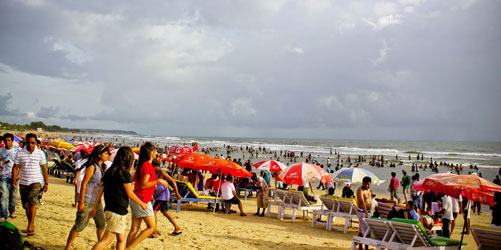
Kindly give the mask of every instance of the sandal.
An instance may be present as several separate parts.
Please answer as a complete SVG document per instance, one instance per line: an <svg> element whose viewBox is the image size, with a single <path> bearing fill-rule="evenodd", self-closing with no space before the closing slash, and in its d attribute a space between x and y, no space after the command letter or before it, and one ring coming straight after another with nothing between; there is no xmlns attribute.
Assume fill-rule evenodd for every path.
<svg viewBox="0 0 501 250"><path fill-rule="evenodd" d="M169 235L174 236L176 236L182 234L182 231L178 232L175 231Z"/></svg>
<svg viewBox="0 0 501 250"><path fill-rule="evenodd" d="M17 216L12 214L8 216L10 217L8 218L14 218L12 219L17 218Z"/></svg>
<svg viewBox="0 0 501 250"><path fill-rule="evenodd" d="M151 234L151 235L147 237L149 238L156 238L160 237L156 234Z"/></svg>
<svg viewBox="0 0 501 250"><path fill-rule="evenodd" d="M35 236L35 231L27 231L26 236Z"/></svg>

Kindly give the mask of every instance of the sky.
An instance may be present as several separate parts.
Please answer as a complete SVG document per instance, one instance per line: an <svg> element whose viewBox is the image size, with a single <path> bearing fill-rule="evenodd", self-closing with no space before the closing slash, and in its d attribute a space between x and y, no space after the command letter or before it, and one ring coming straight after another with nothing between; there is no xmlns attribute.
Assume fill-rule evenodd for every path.
<svg viewBox="0 0 501 250"><path fill-rule="evenodd" d="M73 128L92 128L130 130L149 135L296 138L405 140L501 141L501 27L501 0L427 0L371 1L284 0L142 1L123 1L1 0L0 5L0 121L23 124L36 121Z"/></svg>

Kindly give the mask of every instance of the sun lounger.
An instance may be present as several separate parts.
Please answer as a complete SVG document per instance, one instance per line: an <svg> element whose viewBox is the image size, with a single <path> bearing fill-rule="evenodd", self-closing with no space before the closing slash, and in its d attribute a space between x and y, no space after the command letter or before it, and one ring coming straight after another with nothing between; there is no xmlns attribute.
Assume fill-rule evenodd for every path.
<svg viewBox="0 0 501 250"><path fill-rule="evenodd" d="M381 218L386 219L393 208L394 205L387 203L382 202L378 202L378 210Z"/></svg>
<svg viewBox="0 0 501 250"><path fill-rule="evenodd" d="M178 191L182 197L181 201L177 200L177 211L179 212L181 208L181 203L184 202L202 202L213 203L211 202L220 203L224 203L224 201L222 197L209 196L201 195L198 194L193 187L190 182L188 182L176 180L177 188L178 186ZM176 199L175 196L172 198Z"/></svg>
<svg viewBox="0 0 501 250"><path fill-rule="evenodd" d="M494 249L500 249L501 247L501 228L495 228L483 226L473 225L472 224L471 229L472 233L479 250Z"/></svg>
<svg viewBox="0 0 501 250"><path fill-rule="evenodd" d="M460 246L460 241L442 237L438 237L430 238L427 234L424 228L419 221L395 218L391 220L377 219L364 219L369 228L362 237L358 236L354 236L352 242L352 249L355 249L357 244L362 244L374 246L378 249L386 248L389 249L456 249Z"/></svg>
<svg viewBox="0 0 501 250"><path fill-rule="evenodd" d="M338 207L337 211L332 215L334 215L333 220L335 216L336 217L340 217L345 219L345 222L343 227L336 226L330 225L330 229L334 228L343 230L346 235L349 226L353 220L354 219L358 219L356 210L357 208L355 199L351 198L337 198Z"/></svg>
<svg viewBox="0 0 501 250"><path fill-rule="evenodd" d="M397 242L390 242L390 239L393 239L395 233L389 225L387 220L383 219L372 219L364 218L364 221L367 225L367 229L362 236L354 236L352 240L352 245L351 249L354 250L356 249L356 245L361 244L372 246L376 247L376 249L400 249L401 244Z"/></svg>
<svg viewBox="0 0 501 250"><path fill-rule="evenodd" d="M427 234L425 229L419 221L404 219L395 218L388 222L388 224L395 233L390 242L400 242L402 246L400 247L403 249L456 249L460 246L460 241L438 236L431 239ZM462 245L467 245L464 241Z"/></svg>
<svg viewBox="0 0 501 250"><path fill-rule="evenodd" d="M288 193L290 197L290 199L286 199L286 201L282 203L281 213L279 215L279 219L283 219L285 217L290 217L293 223L295 220L297 211L299 210L303 212L303 219L305 219L308 214L315 210L320 210L322 206L316 205L310 205L310 204L304 195L303 192L297 191L288 191ZM287 208L288 209L292 209L292 213L290 214L285 213Z"/></svg>
<svg viewBox="0 0 501 250"><path fill-rule="evenodd" d="M277 189L274 194L273 199L268 201L267 210L267 216L268 218L271 214L271 207L273 206L277 206L278 208L277 219L279 215L280 217L282 204L286 199L287 195L287 191L283 190Z"/></svg>
<svg viewBox="0 0 501 250"><path fill-rule="evenodd" d="M320 210L315 210L313 211L312 222L312 227L315 227L316 224L320 224L324 225L325 224L327 230L331 230L332 220L333 222L334 213L337 211L338 205L336 198L337 197L331 196L324 196L326 197L321 197L319 198L322 203L322 206ZM321 222L322 216L326 216L326 222Z"/></svg>

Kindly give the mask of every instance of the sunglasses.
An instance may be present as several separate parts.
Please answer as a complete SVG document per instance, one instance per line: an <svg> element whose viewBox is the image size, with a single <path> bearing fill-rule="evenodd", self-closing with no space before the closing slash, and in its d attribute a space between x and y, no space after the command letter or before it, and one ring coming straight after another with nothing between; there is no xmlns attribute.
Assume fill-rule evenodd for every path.
<svg viewBox="0 0 501 250"><path fill-rule="evenodd" d="M28 144L35 145L37 143L35 142L28 142Z"/></svg>

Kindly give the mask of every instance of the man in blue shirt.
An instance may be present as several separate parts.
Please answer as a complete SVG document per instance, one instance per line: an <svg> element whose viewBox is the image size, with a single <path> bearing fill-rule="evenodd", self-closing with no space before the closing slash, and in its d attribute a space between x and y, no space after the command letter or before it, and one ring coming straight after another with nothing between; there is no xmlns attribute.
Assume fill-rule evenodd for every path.
<svg viewBox="0 0 501 250"><path fill-rule="evenodd" d="M0 148L0 172L1 176L0 185L0 222L7 220L7 216L13 218L17 217L14 215L17 198L17 187L12 185L12 169L14 165L14 160L19 149L19 148L13 146L14 137L11 133L6 133L3 138L5 145L3 148Z"/></svg>

